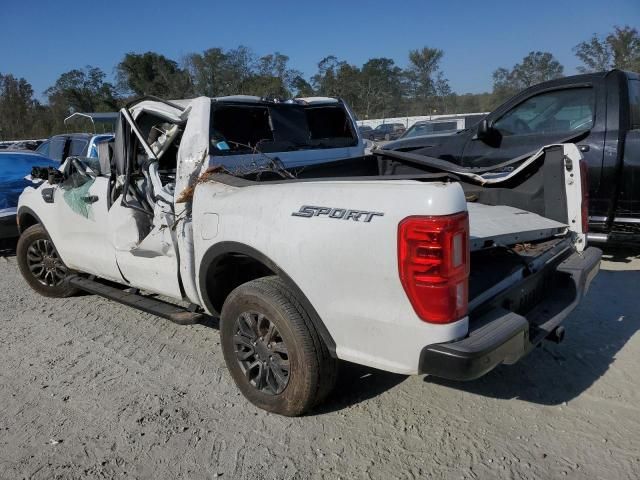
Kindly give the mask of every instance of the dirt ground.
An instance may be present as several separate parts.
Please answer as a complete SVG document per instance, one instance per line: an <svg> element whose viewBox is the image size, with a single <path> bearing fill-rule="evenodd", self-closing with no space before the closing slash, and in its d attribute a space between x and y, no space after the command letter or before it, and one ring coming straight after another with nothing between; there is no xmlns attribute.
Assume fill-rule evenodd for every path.
<svg viewBox="0 0 640 480"><path fill-rule="evenodd" d="M309 478L378 479L453 478L458 479L569 478L636 479L640 477L640 289L640 259L624 251L609 255L586 300L566 323L567 335L563 345L546 344L515 366L503 366L473 383L454 383L420 376L404 377L344 363L338 387L325 406L308 417L291 419L268 414L251 406L240 396L224 366L215 324L182 327L94 296L81 296L63 300L39 297L22 282L10 246L0 256L0 479L106 478L159 478L286 479Z"/></svg>

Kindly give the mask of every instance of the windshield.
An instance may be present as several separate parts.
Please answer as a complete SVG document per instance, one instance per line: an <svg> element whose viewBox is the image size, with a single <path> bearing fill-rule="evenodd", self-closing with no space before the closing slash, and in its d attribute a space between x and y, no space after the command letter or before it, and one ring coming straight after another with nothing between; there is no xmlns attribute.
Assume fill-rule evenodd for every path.
<svg viewBox="0 0 640 480"><path fill-rule="evenodd" d="M344 108L340 105L326 105L314 106L294 104L258 103L254 104L213 104L211 113L210 130L211 155L222 155L245 154L254 151L267 153L299 150L347 147L357 145L357 137L352 128L352 123Z"/></svg>
<svg viewBox="0 0 640 480"><path fill-rule="evenodd" d="M46 157L48 157L49 153L49 149L50 141L48 140L42 143L35 151L40 154Z"/></svg>

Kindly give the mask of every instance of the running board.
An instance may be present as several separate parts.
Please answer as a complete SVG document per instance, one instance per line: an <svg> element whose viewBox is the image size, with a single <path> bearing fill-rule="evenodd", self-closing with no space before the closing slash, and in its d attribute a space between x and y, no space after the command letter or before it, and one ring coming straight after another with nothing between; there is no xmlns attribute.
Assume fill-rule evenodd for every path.
<svg viewBox="0 0 640 480"><path fill-rule="evenodd" d="M81 290L92 293L151 314L167 319L177 324L184 325L194 324L204 320L207 315L190 311L188 309L150 297L146 297L134 292L110 286L93 279L76 275L72 275L66 280L69 284Z"/></svg>

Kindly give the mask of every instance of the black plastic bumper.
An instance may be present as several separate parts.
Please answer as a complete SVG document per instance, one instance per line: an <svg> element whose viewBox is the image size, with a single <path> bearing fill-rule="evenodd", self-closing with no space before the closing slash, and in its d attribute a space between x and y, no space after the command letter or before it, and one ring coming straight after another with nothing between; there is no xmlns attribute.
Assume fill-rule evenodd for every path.
<svg viewBox="0 0 640 480"><path fill-rule="evenodd" d="M428 374L454 380L471 380L479 377L501 364L513 364L529 352L539 343L556 329L581 300L599 269L602 252L596 248L590 247L581 253L575 253L558 263L549 267L552 271L542 271L517 285L509 291L500 295L491 302L491 308L471 322L473 326L466 338L455 342L430 345L423 348L420 358L420 373ZM544 288L542 301L523 316L509 309L518 305L538 287ZM552 284L541 282L552 277Z"/></svg>
<svg viewBox="0 0 640 480"><path fill-rule="evenodd" d="M5 215L0 217L0 239L7 238L14 238L19 236L18 228L16 221L16 214L12 215Z"/></svg>

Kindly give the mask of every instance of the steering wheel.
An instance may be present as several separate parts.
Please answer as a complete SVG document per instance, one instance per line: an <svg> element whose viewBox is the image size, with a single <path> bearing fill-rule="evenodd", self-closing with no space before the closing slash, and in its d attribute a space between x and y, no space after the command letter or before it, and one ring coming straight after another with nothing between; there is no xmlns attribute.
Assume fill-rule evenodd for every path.
<svg viewBox="0 0 640 480"><path fill-rule="evenodd" d="M519 118L514 121L514 126L517 132L517 133L521 134L525 133L525 134L530 132L531 130L528 125L525 121Z"/></svg>

